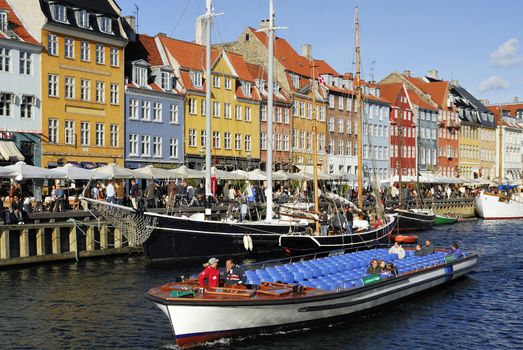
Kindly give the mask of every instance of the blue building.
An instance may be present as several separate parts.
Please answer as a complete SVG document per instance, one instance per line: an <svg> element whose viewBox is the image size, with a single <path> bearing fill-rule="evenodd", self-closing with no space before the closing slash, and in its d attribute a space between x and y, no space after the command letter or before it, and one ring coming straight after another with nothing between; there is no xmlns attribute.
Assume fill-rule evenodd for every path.
<svg viewBox="0 0 523 350"><path fill-rule="evenodd" d="M41 162L41 137L42 133L41 108L40 59L40 54L42 47L36 39L27 30L9 3L4 1L0 11L0 165L7 165L19 161L24 161L29 164L39 166Z"/></svg>
<svg viewBox="0 0 523 350"><path fill-rule="evenodd" d="M158 167L173 167L184 160L184 96L178 91L172 68L164 63L157 45L155 38L140 34L130 36L131 42L127 45L125 53L126 57L125 119L125 167L134 169L148 165L154 165Z"/></svg>

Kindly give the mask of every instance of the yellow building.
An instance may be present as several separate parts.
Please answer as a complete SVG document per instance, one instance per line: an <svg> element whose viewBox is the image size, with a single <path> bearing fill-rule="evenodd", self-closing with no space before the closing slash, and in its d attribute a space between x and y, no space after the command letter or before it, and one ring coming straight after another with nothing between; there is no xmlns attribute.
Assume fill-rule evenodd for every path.
<svg viewBox="0 0 523 350"><path fill-rule="evenodd" d="M112 0L78 1L74 7L71 1L18 0L19 6L26 16L25 20L41 37L41 42L45 49L41 55L42 119L43 138L42 143L42 166L53 167L70 162L82 163L85 167L99 166L105 163L114 163L123 164L124 106L124 59L123 50L127 41L122 26L119 9Z"/></svg>
<svg viewBox="0 0 523 350"><path fill-rule="evenodd" d="M459 157L459 175L464 178L471 179L479 177L480 162L480 155L481 141L479 137L480 131L480 127L476 124L462 121L462 125L460 130L459 145L460 152Z"/></svg>
<svg viewBox="0 0 523 350"><path fill-rule="evenodd" d="M259 167L260 157L260 96L253 79L242 56L219 49L212 49L212 76L210 80L212 84L211 127L212 156L214 164L223 169L250 169ZM185 163L192 167L201 168L204 164L206 146L205 89L205 50L204 46L159 35L157 39L168 61L175 71L180 83L183 87L186 96L185 115Z"/></svg>

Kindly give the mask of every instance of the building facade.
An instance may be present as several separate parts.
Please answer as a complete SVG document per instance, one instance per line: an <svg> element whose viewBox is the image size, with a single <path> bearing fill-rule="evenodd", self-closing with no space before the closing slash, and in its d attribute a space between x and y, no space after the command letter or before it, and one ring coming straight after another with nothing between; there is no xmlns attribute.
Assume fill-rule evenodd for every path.
<svg viewBox="0 0 523 350"><path fill-rule="evenodd" d="M40 57L42 47L39 43L29 32L17 14L16 9L8 0L0 0L0 79L1 83L0 94L0 165L12 164L17 161L24 161L28 164L39 166L41 162L41 143L42 127L41 114Z"/></svg>
<svg viewBox="0 0 523 350"><path fill-rule="evenodd" d="M85 167L90 168L111 163L123 164L124 64L123 50L127 41L122 25L119 8L113 0L93 0L88 2L79 0L56 1L44 0L13 0L22 13L23 17L45 48L41 56L42 122L43 133L42 148L42 166L53 167L67 163L77 163Z"/></svg>
<svg viewBox="0 0 523 350"><path fill-rule="evenodd" d="M184 161L184 96L178 91L172 68L164 64L159 53L155 38L145 35L133 35L134 40L129 43L125 49L126 57L125 117L125 168L138 168L147 165L153 165L157 167L171 167Z"/></svg>

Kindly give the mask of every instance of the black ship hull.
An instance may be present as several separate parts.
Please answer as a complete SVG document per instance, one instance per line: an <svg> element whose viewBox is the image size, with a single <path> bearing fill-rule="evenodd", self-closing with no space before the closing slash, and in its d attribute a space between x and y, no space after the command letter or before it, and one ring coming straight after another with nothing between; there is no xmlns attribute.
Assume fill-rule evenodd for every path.
<svg viewBox="0 0 523 350"><path fill-rule="evenodd" d="M431 214L427 214L420 212L415 212L407 210L395 209L391 212L397 214L398 222L395 229L395 233L398 233L429 230L433 228L435 217L435 215Z"/></svg>

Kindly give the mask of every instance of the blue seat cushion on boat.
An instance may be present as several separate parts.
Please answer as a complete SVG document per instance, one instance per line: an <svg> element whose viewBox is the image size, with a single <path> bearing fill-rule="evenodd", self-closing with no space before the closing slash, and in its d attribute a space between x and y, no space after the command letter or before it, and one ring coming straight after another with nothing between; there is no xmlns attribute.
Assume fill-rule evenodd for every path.
<svg viewBox="0 0 523 350"><path fill-rule="evenodd" d="M260 283L260 279L256 277L254 277L250 276L252 277L247 277L246 283L249 284L259 285Z"/></svg>
<svg viewBox="0 0 523 350"><path fill-rule="evenodd" d="M309 281L302 281L304 282L300 282L300 284L305 286L308 287L315 288L315 284L313 282Z"/></svg>

